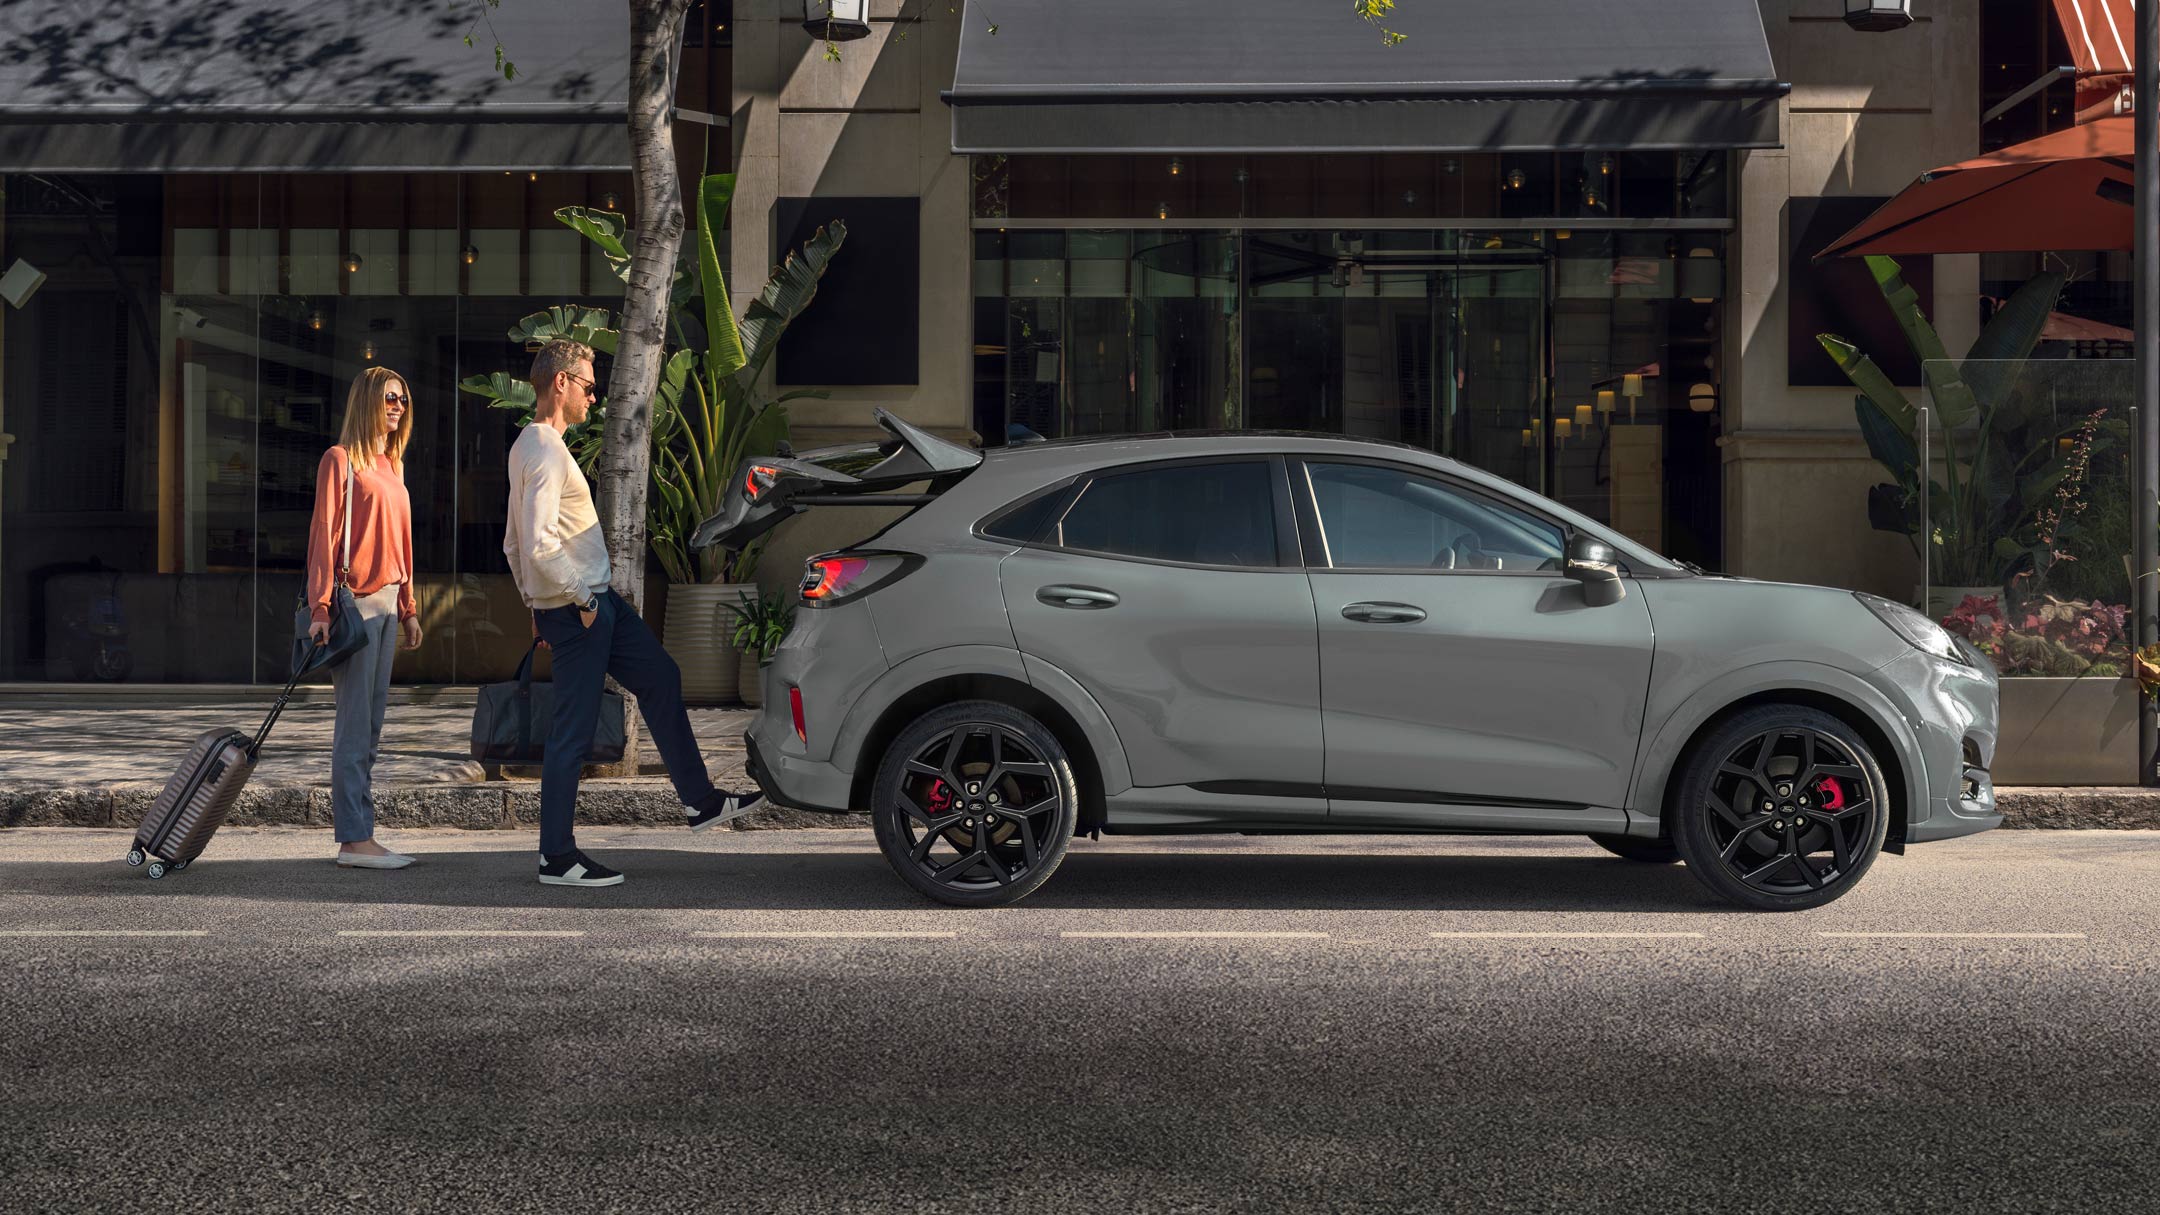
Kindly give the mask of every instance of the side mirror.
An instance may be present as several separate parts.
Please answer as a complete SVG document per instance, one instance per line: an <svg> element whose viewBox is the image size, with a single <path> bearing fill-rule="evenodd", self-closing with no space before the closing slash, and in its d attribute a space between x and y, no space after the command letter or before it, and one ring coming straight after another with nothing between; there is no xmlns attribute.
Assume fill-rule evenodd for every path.
<svg viewBox="0 0 2160 1215"><path fill-rule="evenodd" d="M1588 535L1579 534L1570 539L1564 570L1565 576L1581 584L1585 602L1590 607L1609 606L1620 601L1625 595L1625 585L1621 577L1617 553L1611 546Z"/></svg>

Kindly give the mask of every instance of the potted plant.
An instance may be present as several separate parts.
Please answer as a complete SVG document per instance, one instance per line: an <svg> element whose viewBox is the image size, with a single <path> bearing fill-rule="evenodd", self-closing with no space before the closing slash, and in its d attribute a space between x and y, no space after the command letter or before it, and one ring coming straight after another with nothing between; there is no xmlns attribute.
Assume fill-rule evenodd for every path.
<svg viewBox="0 0 2160 1215"><path fill-rule="evenodd" d="M1869 357L1844 338L1822 333L1817 340L1861 391L1854 405L1869 451L1894 479L1869 491L1868 514L1873 527L1906 535L1926 564L1929 608L1938 619L1967 598L1999 599L2007 582L2026 575L2038 582L2061 550L2057 542L2067 478L2081 475L2095 448L2114 442L2123 426L2086 416L2058 419L2028 361L2066 280L2060 272L2042 273L2026 283L1992 316L1963 361L1951 361L1894 259L1868 256L1870 271L1921 365L1934 429L1923 434L1921 412ZM2075 436L2073 451L2056 440Z"/></svg>
<svg viewBox="0 0 2160 1215"><path fill-rule="evenodd" d="M739 695L745 705L754 708L763 706L763 676L762 667L792 625L795 608L785 598L746 593L728 607L736 619L731 641L740 654Z"/></svg>
<svg viewBox="0 0 2160 1215"><path fill-rule="evenodd" d="M762 544L738 550L694 549L687 543L699 524L719 510L733 474L747 457L775 452L788 436L787 401L827 395L810 389L769 396L758 385L784 331L814 298L819 280L845 238L845 225L834 221L783 262L737 322L718 257L718 235L725 227L736 177L720 173L702 179L695 216L694 263L676 268L667 358L655 393L647 525L650 546L670 585L664 624L665 644L682 669L684 696L693 703L714 703L734 697L742 682L727 608L757 588L750 581ZM606 310L560 305L524 318L509 333L528 346L562 335L612 354L618 335ZM619 277L628 273L627 220L617 212L567 206L555 217L599 247ZM501 373L468 378L460 388L530 417L531 386ZM588 422L564 437L582 465L590 469L597 458L603 403Z"/></svg>

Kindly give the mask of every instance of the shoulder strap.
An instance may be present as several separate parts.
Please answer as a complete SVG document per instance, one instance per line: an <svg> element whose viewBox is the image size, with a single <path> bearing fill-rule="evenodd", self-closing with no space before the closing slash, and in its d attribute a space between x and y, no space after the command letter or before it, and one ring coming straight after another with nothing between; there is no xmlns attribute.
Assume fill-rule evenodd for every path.
<svg viewBox="0 0 2160 1215"><path fill-rule="evenodd" d="M350 586L352 513L354 509L354 472L351 454L348 449L345 453L346 472L345 483L345 504L342 541L342 562L340 570L340 584Z"/></svg>

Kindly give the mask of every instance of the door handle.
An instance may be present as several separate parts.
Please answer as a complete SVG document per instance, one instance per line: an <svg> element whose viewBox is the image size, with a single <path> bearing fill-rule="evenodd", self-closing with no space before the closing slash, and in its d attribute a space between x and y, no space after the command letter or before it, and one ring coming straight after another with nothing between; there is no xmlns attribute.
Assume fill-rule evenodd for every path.
<svg viewBox="0 0 2160 1215"><path fill-rule="evenodd" d="M1070 585L1052 585L1040 588L1035 596L1039 602L1052 607L1085 610L1095 610L1116 606L1121 598L1114 592L1094 587Z"/></svg>
<svg viewBox="0 0 2160 1215"><path fill-rule="evenodd" d="M1343 617L1353 621L1378 624L1413 623L1426 619L1426 611L1413 605L1387 602L1359 602L1346 605L1340 610Z"/></svg>

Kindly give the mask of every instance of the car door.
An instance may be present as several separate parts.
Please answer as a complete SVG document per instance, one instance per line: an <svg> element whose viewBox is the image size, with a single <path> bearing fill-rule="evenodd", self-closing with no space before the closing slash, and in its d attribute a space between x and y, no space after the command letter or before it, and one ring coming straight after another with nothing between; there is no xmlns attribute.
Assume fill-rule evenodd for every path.
<svg viewBox="0 0 2160 1215"><path fill-rule="evenodd" d="M1263 456L1166 462L1104 470L1083 481L1062 513L1001 564L1000 581L1016 640L1023 652L1062 669L1095 696L1115 727L1138 788L1195 790L1226 799L1212 812L1235 818L1238 792L1267 788L1259 818L1278 812L1323 819L1317 631L1311 593L1298 556L1284 460ZM1206 797L1179 802L1205 808Z"/></svg>
<svg viewBox="0 0 2160 1215"><path fill-rule="evenodd" d="M1292 465L1301 518L1310 521L1309 567L1320 636L1321 693L1331 820L1353 825L1415 825L1574 830L1619 829L1643 717L1652 651L1652 628L1643 597L1631 588L1617 603L1589 607L1580 584L1564 575L1567 534L1560 525L1467 484L1389 462L1315 459Z"/></svg>

